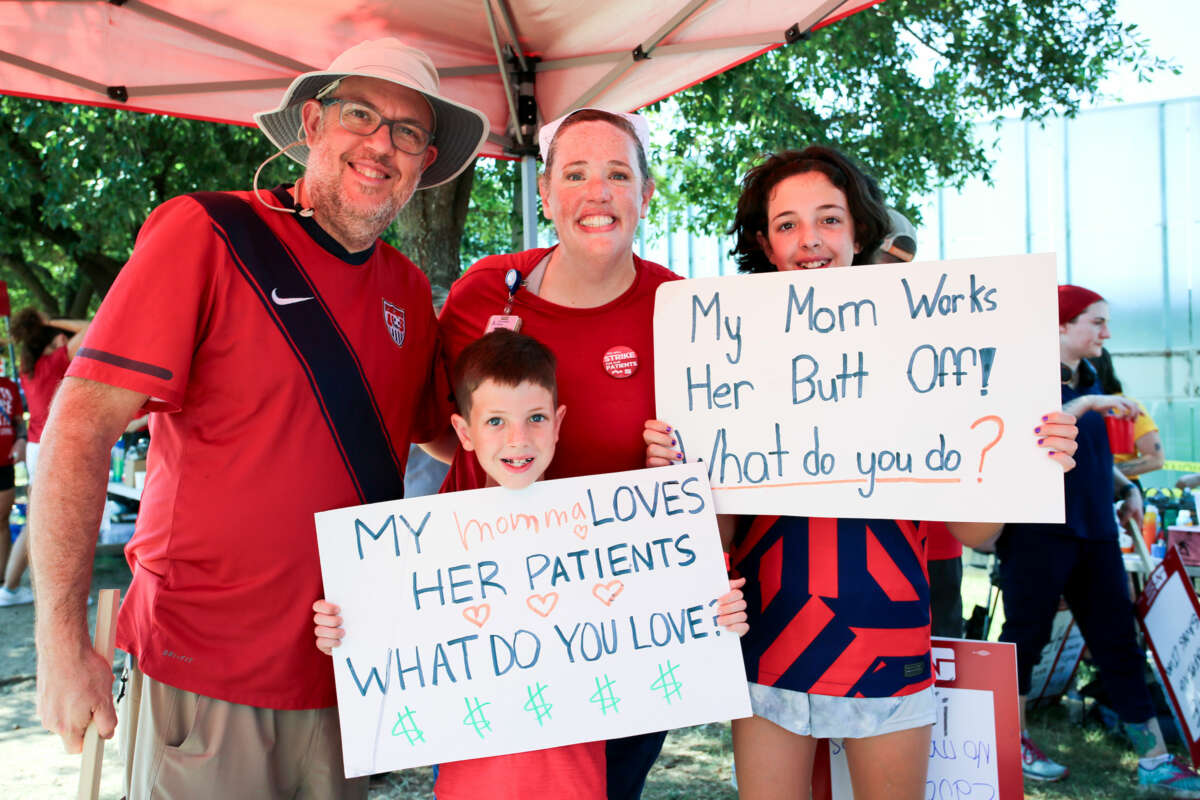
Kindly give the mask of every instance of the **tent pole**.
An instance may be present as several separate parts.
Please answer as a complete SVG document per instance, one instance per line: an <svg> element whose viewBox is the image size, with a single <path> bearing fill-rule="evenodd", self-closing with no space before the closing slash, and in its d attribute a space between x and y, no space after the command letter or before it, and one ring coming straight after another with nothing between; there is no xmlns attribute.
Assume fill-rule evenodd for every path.
<svg viewBox="0 0 1200 800"><path fill-rule="evenodd" d="M532 155L521 156L521 177L523 233L523 249L532 249L538 247L538 203L536 158Z"/></svg>

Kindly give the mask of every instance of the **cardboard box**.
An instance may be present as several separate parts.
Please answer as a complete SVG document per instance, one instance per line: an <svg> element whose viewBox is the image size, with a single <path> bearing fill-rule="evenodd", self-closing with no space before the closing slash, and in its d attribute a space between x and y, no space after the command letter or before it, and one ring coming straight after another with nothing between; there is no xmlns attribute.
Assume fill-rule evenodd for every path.
<svg viewBox="0 0 1200 800"><path fill-rule="evenodd" d="M123 478L122 482L127 486L132 487L136 487L136 473L139 472L145 473L146 469L146 459L126 459L124 467Z"/></svg>
<svg viewBox="0 0 1200 800"><path fill-rule="evenodd" d="M1200 566L1200 526L1189 525L1187 526L1169 526L1167 530L1167 544L1168 550L1173 546L1177 546L1183 563L1188 566Z"/></svg>

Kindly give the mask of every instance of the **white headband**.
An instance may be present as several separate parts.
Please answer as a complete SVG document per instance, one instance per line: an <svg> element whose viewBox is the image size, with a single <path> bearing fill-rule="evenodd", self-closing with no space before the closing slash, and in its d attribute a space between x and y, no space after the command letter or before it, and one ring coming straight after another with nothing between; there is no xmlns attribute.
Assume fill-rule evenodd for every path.
<svg viewBox="0 0 1200 800"><path fill-rule="evenodd" d="M641 146L643 154L649 155L649 128L645 118L637 114L618 112L592 107L584 107L573 111L566 115L544 125L539 131L539 153L544 163L547 159L550 147L555 134L561 125L574 114L588 110L599 111L623 118L629 122L632 127Z"/></svg>

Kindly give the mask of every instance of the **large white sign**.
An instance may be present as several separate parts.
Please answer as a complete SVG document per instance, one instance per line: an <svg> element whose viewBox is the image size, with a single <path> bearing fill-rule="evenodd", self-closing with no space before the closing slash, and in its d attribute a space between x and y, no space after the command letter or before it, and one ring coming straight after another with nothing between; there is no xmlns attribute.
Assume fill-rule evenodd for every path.
<svg viewBox="0 0 1200 800"><path fill-rule="evenodd" d="M687 460L703 460L709 470L718 512L1013 522L1063 521L1062 470L1035 442L1042 415L1060 406L1055 262L1052 254L789 272L669 282L658 288L654 319L657 416L676 428Z"/></svg>
<svg viewBox="0 0 1200 800"><path fill-rule="evenodd" d="M750 715L749 701L738 639L716 626L716 599L729 589L704 466L682 466L541 482L519 491L496 488L394 501L319 513L316 524L326 595L341 607L347 637L333 653L346 776L605 739Z"/></svg>

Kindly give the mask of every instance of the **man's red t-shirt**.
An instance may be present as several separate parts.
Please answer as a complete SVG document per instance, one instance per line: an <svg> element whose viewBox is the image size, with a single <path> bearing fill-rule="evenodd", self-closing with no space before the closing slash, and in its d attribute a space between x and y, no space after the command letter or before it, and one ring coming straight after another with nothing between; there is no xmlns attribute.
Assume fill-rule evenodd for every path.
<svg viewBox="0 0 1200 800"><path fill-rule="evenodd" d="M38 358L32 374L22 374L21 378L25 391L30 413L28 439L29 443L40 443L41 435L48 417L49 407L59 384L66 373L70 359L65 346Z"/></svg>
<svg viewBox="0 0 1200 800"><path fill-rule="evenodd" d="M313 646L310 601L323 596L313 516L314 512L359 504L359 498L304 371L276 324L237 267L204 208L193 198L178 197L157 208L141 229L134 252L105 299L68 374L147 394L152 442L136 533L125 550L134 575L118 619L118 646L134 654L143 672L172 686L237 703L276 709L329 707L336 702L330 660ZM432 439L446 423L445 408L429 393L439 348L428 280L411 262L382 242L363 254L349 254L319 229L309 233L293 215L267 209L244 191L236 194L247 201L304 269L318 297L284 302L323 302L359 362L403 469L409 442Z"/></svg>

